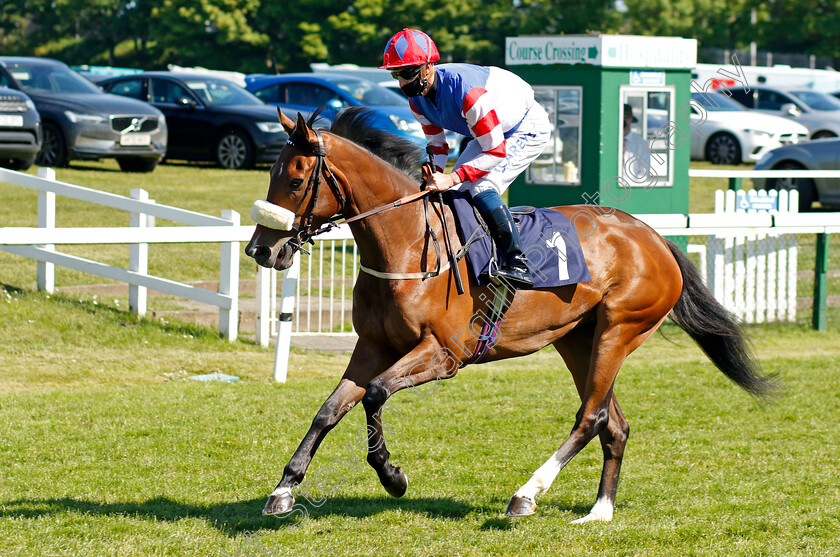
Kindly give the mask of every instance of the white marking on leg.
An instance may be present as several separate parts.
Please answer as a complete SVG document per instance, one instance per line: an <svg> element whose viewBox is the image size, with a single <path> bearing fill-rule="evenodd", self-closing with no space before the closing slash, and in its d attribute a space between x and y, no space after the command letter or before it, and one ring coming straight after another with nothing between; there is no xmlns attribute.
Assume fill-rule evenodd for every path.
<svg viewBox="0 0 840 557"><path fill-rule="evenodd" d="M277 487L271 494L271 496L276 496L281 498L286 497L292 497L292 492L291 488L287 487Z"/></svg>
<svg viewBox="0 0 840 557"><path fill-rule="evenodd" d="M524 497L535 501L536 496L544 494L548 490L561 469L556 459L552 456L539 468L534 472L530 478L515 494L515 496Z"/></svg>
<svg viewBox="0 0 840 557"><path fill-rule="evenodd" d="M578 519L571 522L573 524L582 524L594 521L608 522L612 520L613 516L614 506L613 502L607 497L603 497L598 499L587 516Z"/></svg>

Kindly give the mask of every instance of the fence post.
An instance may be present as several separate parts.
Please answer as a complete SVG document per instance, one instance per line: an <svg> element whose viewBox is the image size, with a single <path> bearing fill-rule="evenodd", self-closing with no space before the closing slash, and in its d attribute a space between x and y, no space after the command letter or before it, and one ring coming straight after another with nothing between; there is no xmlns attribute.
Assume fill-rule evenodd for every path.
<svg viewBox="0 0 840 557"><path fill-rule="evenodd" d="M268 346L270 341L271 307L271 281L273 273L273 269L269 269L259 265L257 269L256 292L256 342L263 347Z"/></svg>
<svg viewBox="0 0 840 557"><path fill-rule="evenodd" d="M825 233L819 233L816 237L816 255L813 310L813 328L824 333L827 329L827 274L829 254L829 235Z"/></svg>
<svg viewBox="0 0 840 557"><path fill-rule="evenodd" d="M221 261L220 270L219 293L232 297L230 309L220 308L219 317L219 329L221 334L230 341L236 340L238 335L238 321L239 315L238 308L239 286L239 242L222 242L221 247ZM232 226L240 226L240 216L238 212L231 210L224 210L221 217L229 221Z"/></svg>
<svg viewBox="0 0 840 557"><path fill-rule="evenodd" d="M148 243L130 244L130 264L129 269L140 274L148 274ZM147 288L129 283L129 305L130 311L134 313L139 317L145 317L147 308ZM147 228L149 223L146 213L130 212L130 227ZM133 199L148 201L149 199L148 191L141 189L132 189L129 196Z"/></svg>
<svg viewBox="0 0 840 557"><path fill-rule="evenodd" d="M55 193L51 191L38 191L38 205L37 212L38 228L55 228L55 221L56 199ZM37 289L49 293L53 293L55 286L55 267L53 263L37 261ZM38 168L38 176L44 179L52 181L56 181L56 174L54 169L45 167ZM46 250L55 251L55 244L46 244L39 246Z"/></svg>
<svg viewBox="0 0 840 557"><path fill-rule="evenodd" d="M300 252L295 252L292 266L285 271L281 295L281 301L273 376L275 381L284 383L287 377L291 335L292 331L292 317L294 310L296 290L300 271Z"/></svg>

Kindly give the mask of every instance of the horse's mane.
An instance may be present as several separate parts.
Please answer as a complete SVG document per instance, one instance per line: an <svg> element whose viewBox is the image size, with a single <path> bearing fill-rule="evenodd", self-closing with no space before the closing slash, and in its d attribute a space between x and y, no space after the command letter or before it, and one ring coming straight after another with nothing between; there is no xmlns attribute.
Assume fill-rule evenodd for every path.
<svg viewBox="0 0 840 557"><path fill-rule="evenodd" d="M418 183L421 179L420 169L425 157L423 149L411 142L396 135L374 127L373 120L378 117L377 113L368 107L360 106L352 106L340 111L330 129L332 133L348 140L366 149L370 152L408 175Z"/></svg>

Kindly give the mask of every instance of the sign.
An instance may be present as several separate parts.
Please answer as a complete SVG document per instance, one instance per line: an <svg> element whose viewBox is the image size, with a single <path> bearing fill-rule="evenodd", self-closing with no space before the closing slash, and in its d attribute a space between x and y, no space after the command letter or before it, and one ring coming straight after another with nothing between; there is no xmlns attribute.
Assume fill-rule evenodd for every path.
<svg viewBox="0 0 840 557"><path fill-rule="evenodd" d="M737 194L737 209L747 211L751 210L766 211L773 211L778 209L778 197L774 195L773 196L755 195L750 195L740 190Z"/></svg>
<svg viewBox="0 0 840 557"><path fill-rule="evenodd" d="M630 75L630 86L664 86L666 82L665 79L665 71L635 70L631 70Z"/></svg>
<svg viewBox="0 0 840 557"><path fill-rule="evenodd" d="M607 67L694 69L697 61L697 39L686 39L678 37L657 37L622 35L564 35L560 36L506 37L506 65L571 65L582 64Z"/></svg>
<svg viewBox="0 0 840 557"><path fill-rule="evenodd" d="M546 65L561 64L570 65L579 64L600 65L600 38L593 36L562 36L558 37L506 37L506 65Z"/></svg>

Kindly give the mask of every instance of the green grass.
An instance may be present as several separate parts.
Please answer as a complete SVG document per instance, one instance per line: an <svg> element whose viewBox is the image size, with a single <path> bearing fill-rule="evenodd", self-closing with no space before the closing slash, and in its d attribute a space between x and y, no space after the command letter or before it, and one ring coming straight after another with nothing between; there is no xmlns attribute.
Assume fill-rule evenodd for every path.
<svg viewBox="0 0 840 557"><path fill-rule="evenodd" d="M468 368L427 398L403 391L390 402L406 419L394 422L388 441L394 462L410 475L409 491L401 500L388 497L367 465L341 471L322 505L306 504L308 517L296 530L292 520L261 517L260 510L314 415L339 378L350 356L292 350L288 384L276 385L270 379L274 353L244 339L228 344L212 328L135 318L125 311L125 301L88 295L47 295L35 291L35 263L0 253L0 555L134 556L251 554L306 555L835 555L840 496L836 454L840 317L835 312L824 335L799 324L750 328L764 367L783 378L786 388L773 404L759 405L724 379L679 329L665 326L668 341L657 335L632 355L620 373L615 388L632 428L615 517L611 524L568 525L589 510L597 490L602 454L594 442L560 474L533 517L511 520L502 515L510 496L562 442L572 425L578 404L570 378L557 355L548 349L526 358ZM59 179L125 195L134 187L145 187L157 201L212 214L231 207L245 216L253 200L265 194L267 171L230 172L204 167L165 164L149 175L120 173L108 160L59 170ZM152 246L152 271L177 280L214 279L218 273L216 247ZM310 480L347 453L364 421L358 408L327 436L310 468ZM6 226L33 226L36 194L0 183L0 221ZM93 210L59 198L59 226L125 224L128 216L115 211ZM72 252L127 264L127 247L71 247ZM692 184L692 212L712 210L694 205L722 185L708 181ZM236 384L194 382L187 377L216 371L242 377ZM97 278L57 269L58 285L100 282ZM242 278L253 278L253 266L243 264Z"/></svg>
<svg viewBox="0 0 840 557"><path fill-rule="evenodd" d="M389 449L410 478L409 490L401 500L388 497L353 442L364 420L358 407L327 436L310 468L310 480L351 451L362 463L356 470L340 466L333 489L319 506L304 502L309 516L294 530L295 520L261 517L260 510L313 416L338 379L350 356L293 352L288 384L276 385L269 380L273 352L246 342L227 343L208 330L133 320L120 311L86 300L21 291L0 293L0 481L0 554L97 556L220 555L261 545L267 555L310 555L836 555L836 527L840 514L840 480L837 475L835 418L840 412L836 372L840 363L840 329L822 335L796 325L750 328L765 370L781 375L786 387L773 404L760 405L727 381L677 328L669 326L631 356L617 379L616 390L632 429L613 523L576 526L567 523L585 514L595 498L601 463L601 451L595 442L574 459L540 500L536 516L512 520L502 514L510 496L560 444L570 430L578 403L570 378L557 355L548 349L526 358L467 368L426 398L404 390L389 401L405 418L390 420ZM198 383L187 377L217 371L241 376L240 383Z"/></svg>

